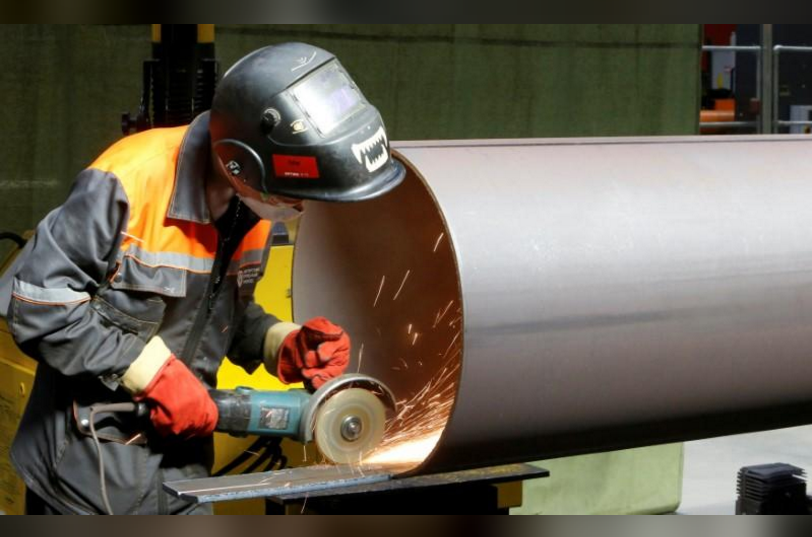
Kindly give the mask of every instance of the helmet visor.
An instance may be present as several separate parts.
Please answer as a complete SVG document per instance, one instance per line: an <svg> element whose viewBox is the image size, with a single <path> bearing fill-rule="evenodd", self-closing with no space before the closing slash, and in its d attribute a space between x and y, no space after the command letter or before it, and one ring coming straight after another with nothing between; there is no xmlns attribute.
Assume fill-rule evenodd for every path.
<svg viewBox="0 0 812 537"><path fill-rule="evenodd" d="M331 61L292 87L290 92L301 108L322 135L328 134L341 124L366 106L366 101L356 87L349 76L336 61Z"/></svg>

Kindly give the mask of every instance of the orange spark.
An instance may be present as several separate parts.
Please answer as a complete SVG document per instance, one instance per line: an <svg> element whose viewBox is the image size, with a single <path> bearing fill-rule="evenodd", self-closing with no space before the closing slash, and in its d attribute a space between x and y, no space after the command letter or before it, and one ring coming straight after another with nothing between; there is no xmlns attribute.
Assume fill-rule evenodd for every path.
<svg viewBox="0 0 812 537"><path fill-rule="evenodd" d="M393 301L396 300L404 287L407 280L410 274L410 270L407 270L407 271L400 286L397 291L393 298Z"/></svg>
<svg viewBox="0 0 812 537"><path fill-rule="evenodd" d="M376 306L384 286L385 280L385 276L384 274L380 283L379 289L373 304L373 308L377 307Z"/></svg>

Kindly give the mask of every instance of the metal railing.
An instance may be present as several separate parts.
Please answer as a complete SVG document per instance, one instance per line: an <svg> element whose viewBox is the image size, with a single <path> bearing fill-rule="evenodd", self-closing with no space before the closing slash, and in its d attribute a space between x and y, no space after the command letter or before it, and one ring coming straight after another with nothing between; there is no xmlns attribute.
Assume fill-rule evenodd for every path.
<svg viewBox="0 0 812 537"><path fill-rule="evenodd" d="M702 50L708 52L720 51L739 52L753 52L760 53L763 48L759 45L740 45L742 46L734 45L707 45L702 47Z"/></svg>
<svg viewBox="0 0 812 537"><path fill-rule="evenodd" d="M731 45L727 46L719 45L707 45L702 47L702 52L731 52L754 53L756 56L756 78L757 98L760 98L762 71L761 65L762 59L762 47L759 45ZM733 121L731 122L700 122L700 129L707 128L746 129L754 128L758 129L760 124L759 121Z"/></svg>
<svg viewBox="0 0 812 537"><path fill-rule="evenodd" d="M807 126L812 126L812 121L798 121L784 120L780 119L779 114L780 84L780 58L783 53L812 53L812 47L808 46L795 46L775 45L773 48L773 57L774 57L772 86L773 92L772 108L774 121L773 122L774 127L772 132L776 132L778 127Z"/></svg>
<svg viewBox="0 0 812 537"><path fill-rule="evenodd" d="M711 52L724 51L756 54L756 78L757 98L762 103L759 114L761 119L757 121L708 122L700 122L700 128L723 128L738 129L755 128L764 133L776 133L780 127L807 126L812 126L812 121L785 120L780 118L780 57L786 53L812 53L812 46L799 46L773 45L772 38L772 25L763 25L762 38L762 45L706 46L701 47L703 52ZM769 50L772 54L765 54L765 50ZM764 102L770 103L766 108Z"/></svg>

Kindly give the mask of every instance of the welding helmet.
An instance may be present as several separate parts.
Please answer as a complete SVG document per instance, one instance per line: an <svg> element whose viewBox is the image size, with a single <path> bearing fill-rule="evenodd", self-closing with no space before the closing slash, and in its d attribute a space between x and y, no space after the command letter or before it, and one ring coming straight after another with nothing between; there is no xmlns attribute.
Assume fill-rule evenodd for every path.
<svg viewBox="0 0 812 537"><path fill-rule="evenodd" d="M265 201L275 195L291 198L346 202L365 200L384 194L399 184L405 175L403 164L391 158L389 141L380 113L365 98L353 80L333 54L304 43L287 43L260 49L243 58L227 71L216 89L211 111L209 128L215 163L228 178L240 196Z"/></svg>

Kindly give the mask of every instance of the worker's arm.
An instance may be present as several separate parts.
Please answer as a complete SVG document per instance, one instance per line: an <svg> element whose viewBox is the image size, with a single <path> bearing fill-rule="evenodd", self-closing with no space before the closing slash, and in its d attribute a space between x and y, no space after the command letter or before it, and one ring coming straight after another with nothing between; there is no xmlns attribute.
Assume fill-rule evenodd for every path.
<svg viewBox="0 0 812 537"><path fill-rule="evenodd" d="M146 345L121 378L122 387L131 394L136 401L145 402L149 409L151 420L156 431L163 436L180 435L189 438L197 436L210 436L215 429L218 419L218 410L208 391L191 370L170 351L160 336L154 336Z"/></svg>
<svg viewBox="0 0 812 537"><path fill-rule="evenodd" d="M271 328L275 326L283 326L293 324L280 322L279 319L268 313L251 299L240 322L231 346L227 353L229 360L236 365L240 366L250 374L263 364L265 355L264 351L266 336Z"/></svg>
<svg viewBox="0 0 812 537"><path fill-rule="evenodd" d="M8 314L11 331L16 342L24 352L67 376L90 376L108 379L116 379L141 352L146 342L140 335L118 327L109 305L95 297L113 266L113 257L127 222L129 206L124 190L115 175L97 170L89 169L79 174L65 203L46 217L38 226L33 245L14 277L12 298Z"/></svg>
<svg viewBox="0 0 812 537"><path fill-rule="evenodd" d="M303 325L289 322L282 322L267 313L258 305L252 301L247 310L228 355L229 359L251 374L263 363L266 370L287 384L304 382L316 389L329 380L343 374L349 364L350 338L342 328L323 318L311 319Z"/></svg>
<svg viewBox="0 0 812 537"><path fill-rule="evenodd" d="M277 334L275 339L284 336L272 351L273 354L266 354L266 367L277 375L280 380L287 384L302 382L312 388L317 389L330 380L342 375L348 367L350 359L350 338L343 328L322 317L316 317L290 330L285 334ZM269 339L273 334L273 328L268 334Z"/></svg>

